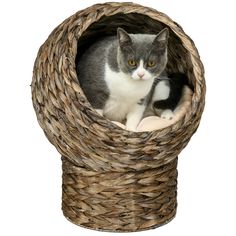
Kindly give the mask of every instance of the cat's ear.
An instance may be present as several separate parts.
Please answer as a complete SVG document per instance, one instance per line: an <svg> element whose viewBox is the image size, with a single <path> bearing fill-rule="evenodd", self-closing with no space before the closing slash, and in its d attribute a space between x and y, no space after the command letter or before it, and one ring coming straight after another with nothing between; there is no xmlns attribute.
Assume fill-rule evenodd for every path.
<svg viewBox="0 0 236 236"><path fill-rule="evenodd" d="M126 46L132 44L132 41L129 35L124 29L120 28L118 28L117 31L117 35L119 42L120 46L123 47L121 46Z"/></svg>
<svg viewBox="0 0 236 236"><path fill-rule="evenodd" d="M168 28L164 28L163 30L159 32L153 42L154 44L158 43L159 44L167 45L168 40L169 36L169 32Z"/></svg>

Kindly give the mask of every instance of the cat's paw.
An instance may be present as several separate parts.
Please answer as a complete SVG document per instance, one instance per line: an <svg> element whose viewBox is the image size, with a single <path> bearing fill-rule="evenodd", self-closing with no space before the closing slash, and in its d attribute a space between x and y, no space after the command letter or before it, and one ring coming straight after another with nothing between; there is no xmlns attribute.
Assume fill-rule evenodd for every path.
<svg viewBox="0 0 236 236"><path fill-rule="evenodd" d="M126 128L125 126L126 130L130 131L135 132L137 128L137 126L131 125L126 125Z"/></svg>
<svg viewBox="0 0 236 236"><path fill-rule="evenodd" d="M171 120L173 118L174 114L170 109L168 109L164 110L161 114L161 118Z"/></svg>

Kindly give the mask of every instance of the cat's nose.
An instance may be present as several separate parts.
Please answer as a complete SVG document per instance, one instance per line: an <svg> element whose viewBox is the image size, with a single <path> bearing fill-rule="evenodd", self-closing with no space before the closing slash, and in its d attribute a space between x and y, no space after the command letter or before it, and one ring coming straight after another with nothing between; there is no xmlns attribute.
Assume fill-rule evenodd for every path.
<svg viewBox="0 0 236 236"><path fill-rule="evenodd" d="M137 73L140 78L142 78L144 76L144 72L139 72Z"/></svg>

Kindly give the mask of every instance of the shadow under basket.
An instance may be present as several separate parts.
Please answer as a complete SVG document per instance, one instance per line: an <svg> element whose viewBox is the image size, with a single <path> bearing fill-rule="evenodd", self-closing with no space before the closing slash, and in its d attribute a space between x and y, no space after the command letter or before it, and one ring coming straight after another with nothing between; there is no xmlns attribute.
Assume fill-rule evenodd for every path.
<svg viewBox="0 0 236 236"><path fill-rule="evenodd" d="M62 209L65 217L75 224L85 227L105 231L116 231L120 232L139 231L157 227L167 223L175 217L177 204L177 156L186 145L197 128L203 111L205 98L205 89L204 70L197 51L192 40L186 35L180 26L164 14L153 9L130 3L116 3L98 4L78 12L67 19L54 30L39 50L34 67L32 86L32 99L38 121L48 139L56 148L62 156L63 177L62 194ZM131 33L145 33L156 34L165 27L169 28L170 34L168 49L168 72L181 72L186 74L193 89L193 94L189 111L175 123L165 128L148 132L131 132L118 127L110 121L96 113L87 100L80 86L76 72L76 63L87 47L101 37L107 35L115 35L118 26Z"/></svg>

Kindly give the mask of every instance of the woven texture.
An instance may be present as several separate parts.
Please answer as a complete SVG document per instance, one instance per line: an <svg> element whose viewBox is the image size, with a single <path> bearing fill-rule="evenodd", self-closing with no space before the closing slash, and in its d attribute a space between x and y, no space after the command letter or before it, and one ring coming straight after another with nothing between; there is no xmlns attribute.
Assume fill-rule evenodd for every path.
<svg viewBox="0 0 236 236"><path fill-rule="evenodd" d="M100 173L93 171L88 172L79 167L75 167L68 162L66 158L62 158L63 162L63 189L62 206L65 216L68 216L71 221L89 228L122 231L136 231L153 227L164 224L170 220L175 216L177 203L176 199L177 175L177 159L161 167L150 170L134 172L118 172Z"/></svg>
<svg viewBox="0 0 236 236"><path fill-rule="evenodd" d="M67 19L52 32L46 41L40 48L35 62L32 83L32 99L38 121L48 139L56 148L63 157L63 203L62 208L66 218L79 225L100 230L119 231L133 231L142 230L159 226L169 221L174 217L176 209L176 183L177 173L176 168L177 156L186 145L197 128L203 111L205 98L205 89L204 70L197 51L192 40L184 33L181 27L164 14L152 9L131 3L107 3L96 5L78 12ZM136 33L148 33L157 34L163 27L168 27L170 32L168 51L169 61L166 69L171 72L181 72L186 73L194 89L191 104L191 109L178 122L164 129L137 133L124 130L96 113L88 102L79 84L75 68L76 62L87 46L102 36L115 34L117 27L122 27L129 32Z"/></svg>

